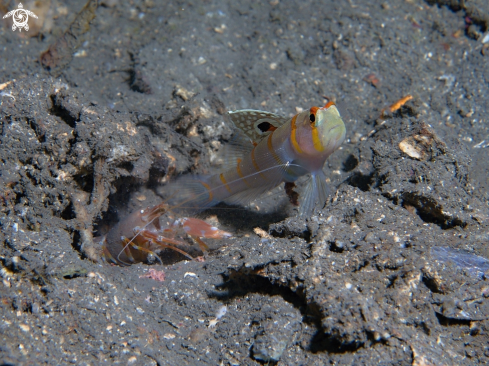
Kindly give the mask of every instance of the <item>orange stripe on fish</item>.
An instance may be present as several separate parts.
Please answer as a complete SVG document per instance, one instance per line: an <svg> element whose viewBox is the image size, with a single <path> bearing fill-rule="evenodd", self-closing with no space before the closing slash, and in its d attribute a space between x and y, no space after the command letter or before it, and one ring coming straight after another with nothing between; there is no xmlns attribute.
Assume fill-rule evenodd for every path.
<svg viewBox="0 0 489 366"><path fill-rule="evenodd" d="M241 170L240 166L242 159L237 159L237 165L236 167L238 175L242 178L243 182L249 187L251 187L247 181L246 180Z"/></svg>
<svg viewBox="0 0 489 366"><path fill-rule="evenodd" d="M221 173L219 177L220 177L221 182L223 183L225 187L228 191L229 192L231 193L231 190L225 178L223 173Z"/></svg>
<svg viewBox="0 0 489 366"><path fill-rule="evenodd" d="M299 145L297 141L296 134L297 126L296 128L296 123L297 115L296 115L292 118L291 123L291 141L293 146L297 153L298 152L300 154L303 152Z"/></svg>
<svg viewBox="0 0 489 366"><path fill-rule="evenodd" d="M327 109L333 105L334 107L335 103L332 101L330 101L322 108Z"/></svg>
<svg viewBox="0 0 489 366"><path fill-rule="evenodd" d="M313 145L316 151L320 152L324 151L324 147L321 142L317 128L314 126L312 126L312 130L311 133L312 137Z"/></svg>
<svg viewBox="0 0 489 366"><path fill-rule="evenodd" d="M279 166L283 164L280 158L275 151L274 147L273 146L272 141L273 131L269 136L267 141L267 145L270 152Z"/></svg>
<svg viewBox="0 0 489 366"><path fill-rule="evenodd" d="M209 202L211 202L213 198L213 195L211 187L206 183L202 181L199 180L199 183L203 184L201 185L203 186L208 190L209 196Z"/></svg>
<svg viewBox="0 0 489 366"><path fill-rule="evenodd" d="M324 151L324 147L321 142L318 130L317 130L315 122L316 122L316 114L319 109L318 107L311 107L310 110L311 133L312 141L313 141L313 145L316 151L320 152Z"/></svg>
<svg viewBox="0 0 489 366"><path fill-rule="evenodd" d="M251 157L253 165L257 172L259 172L259 175L265 180L267 180L267 178L262 172L261 174L261 170L257 163L255 159L255 155L254 154L256 146L255 146L251 152Z"/></svg>
<svg viewBox="0 0 489 366"><path fill-rule="evenodd" d="M318 130L317 129L315 126L312 126L311 135L313 143L314 149L319 152L325 151L324 150L324 146L322 145Z"/></svg>

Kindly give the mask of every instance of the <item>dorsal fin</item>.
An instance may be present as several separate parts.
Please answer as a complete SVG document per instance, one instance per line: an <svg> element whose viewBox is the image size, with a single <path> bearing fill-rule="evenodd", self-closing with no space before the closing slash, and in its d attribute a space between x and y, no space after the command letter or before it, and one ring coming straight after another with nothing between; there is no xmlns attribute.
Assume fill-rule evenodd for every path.
<svg viewBox="0 0 489 366"><path fill-rule="evenodd" d="M244 109L245 110L230 111L229 114L231 121L247 136L255 143L257 143L272 132L290 120L290 118L277 115L273 113L258 110Z"/></svg>

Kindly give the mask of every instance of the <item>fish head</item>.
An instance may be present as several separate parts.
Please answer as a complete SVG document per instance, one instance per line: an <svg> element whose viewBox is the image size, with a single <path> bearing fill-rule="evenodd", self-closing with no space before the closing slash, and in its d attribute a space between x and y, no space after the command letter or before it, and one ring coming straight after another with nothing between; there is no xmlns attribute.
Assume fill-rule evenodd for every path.
<svg viewBox="0 0 489 366"><path fill-rule="evenodd" d="M296 122L292 127L292 142L297 152L304 157L315 158L322 162L337 149L345 139L346 129L343 121L334 103L330 101L323 107L313 107L297 115Z"/></svg>

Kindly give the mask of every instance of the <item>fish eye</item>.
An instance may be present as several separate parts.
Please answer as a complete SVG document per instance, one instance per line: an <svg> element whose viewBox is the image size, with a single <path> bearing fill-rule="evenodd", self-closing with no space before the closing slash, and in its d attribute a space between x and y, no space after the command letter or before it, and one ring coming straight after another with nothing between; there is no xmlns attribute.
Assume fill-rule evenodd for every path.
<svg viewBox="0 0 489 366"><path fill-rule="evenodd" d="M314 114L310 114L310 122L313 123L315 122L315 115Z"/></svg>
<svg viewBox="0 0 489 366"><path fill-rule="evenodd" d="M268 122L263 122L257 125L257 126L260 131L264 133L265 132L269 131L269 129L273 126Z"/></svg>

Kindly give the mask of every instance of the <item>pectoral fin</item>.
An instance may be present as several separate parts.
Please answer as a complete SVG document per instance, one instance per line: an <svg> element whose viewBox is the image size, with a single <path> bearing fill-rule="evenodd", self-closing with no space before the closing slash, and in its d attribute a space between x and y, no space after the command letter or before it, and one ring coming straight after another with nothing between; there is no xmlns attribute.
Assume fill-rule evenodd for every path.
<svg viewBox="0 0 489 366"><path fill-rule="evenodd" d="M311 214L315 207L322 208L324 205L330 193L330 190L326 181L326 175L321 171L311 174L311 175L306 184L302 197L299 196L299 200L300 204L299 213L302 216L307 216Z"/></svg>

